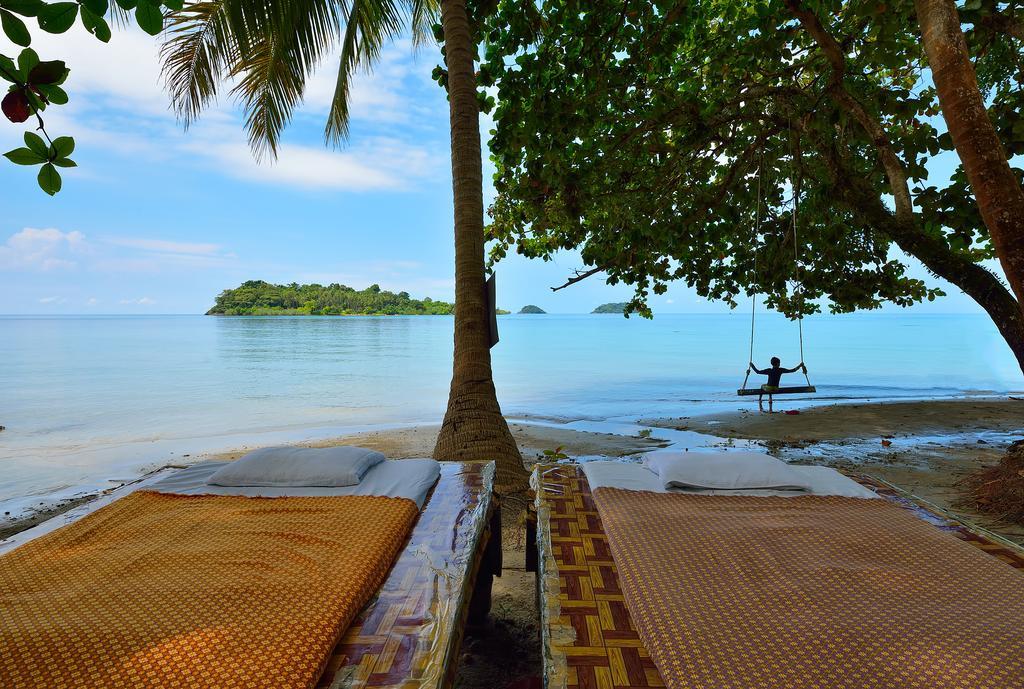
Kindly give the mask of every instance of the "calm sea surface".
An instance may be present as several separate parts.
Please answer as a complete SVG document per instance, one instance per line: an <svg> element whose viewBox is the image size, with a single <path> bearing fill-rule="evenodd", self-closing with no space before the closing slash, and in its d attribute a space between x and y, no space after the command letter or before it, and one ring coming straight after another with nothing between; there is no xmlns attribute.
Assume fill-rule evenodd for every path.
<svg viewBox="0 0 1024 689"><path fill-rule="evenodd" d="M378 425L438 421L443 413L450 377L452 321L449 317L332 317L220 318L197 316L144 317L0 317L0 445L0 508L20 511L38 496L79 486L96 487L186 454L337 433ZM686 413L752 404L734 397L748 357L749 319L738 313L730 315L662 315L653 320L592 315L501 316L501 341L494 351L495 376L503 409L511 416L528 414L575 418L622 419ZM1021 372L985 316L856 314L851 316L810 318L804 322L806 358L819 399L925 397L996 393L1024 390ZM793 366L799 359L796 326L780 318L760 317L754 357L760 366L774 353Z"/></svg>

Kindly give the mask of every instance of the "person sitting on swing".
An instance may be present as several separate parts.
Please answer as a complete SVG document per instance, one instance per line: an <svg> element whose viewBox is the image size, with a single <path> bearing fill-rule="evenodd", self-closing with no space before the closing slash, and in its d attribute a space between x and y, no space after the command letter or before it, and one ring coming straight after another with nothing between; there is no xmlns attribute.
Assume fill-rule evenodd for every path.
<svg viewBox="0 0 1024 689"><path fill-rule="evenodd" d="M773 413L773 400L772 393L780 387L782 374L792 373L800 371L806 374L807 370L805 364L802 362L795 367L787 369L781 367L781 360L777 357L770 358L771 368L767 369L758 369L751 360L749 366L756 373L760 375L766 375L768 378L766 384L761 386L758 402L759 402L759 409L763 412L763 396L768 393L769 401L769 413Z"/></svg>

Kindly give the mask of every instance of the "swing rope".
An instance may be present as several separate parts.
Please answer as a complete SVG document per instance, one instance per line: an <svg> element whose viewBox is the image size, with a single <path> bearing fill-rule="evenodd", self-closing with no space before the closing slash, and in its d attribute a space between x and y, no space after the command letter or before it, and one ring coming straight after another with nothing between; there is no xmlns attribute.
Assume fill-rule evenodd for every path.
<svg viewBox="0 0 1024 689"><path fill-rule="evenodd" d="M797 211L800 206L800 177L797 167L797 157L793 156L793 170L791 178L793 182L793 261L797 278L797 289L800 295L800 312L797 317L797 331L800 335L800 362L804 369L804 378L807 382L807 387L811 387L811 380L807 373L807 365L804 361L804 279L800 269L800 236L797 231L798 226ZM794 149L796 154L797 144L794 142ZM791 125L790 132L794 130Z"/></svg>
<svg viewBox="0 0 1024 689"><path fill-rule="evenodd" d="M800 311L798 315L798 327L800 360L808 388L811 385L804 360L804 340L802 324L803 317L802 310L804 303L804 289L801 271L799 238L798 233L798 201L801 181L796 169L796 161L794 156L792 174L793 188L792 231L793 237L795 272L797 287L800 298Z"/></svg>
<svg viewBox="0 0 1024 689"><path fill-rule="evenodd" d="M800 191L800 180L797 173L796 154L796 145L794 142L794 154L792 158L791 182L793 195L791 212L796 286L799 295L798 334L800 361L803 366L803 373L810 392L814 392L804 361L804 339L802 323L803 318L802 309L804 302L804 289L801 269L798 227L798 199ZM764 160L764 150L762 146L757 175L757 192L754 229L752 245L755 247L753 261L753 270L755 282L757 275L757 247L761 232L762 179ZM740 392L746 390L749 377L752 372L750 364L753 360L755 333L755 321L757 301L757 292L755 288L751 303L751 316L750 341L748 365ZM791 122L789 130L792 137Z"/></svg>
<svg viewBox="0 0 1024 689"><path fill-rule="evenodd" d="M761 154L758 166L755 223L752 245L755 247L753 259L753 270L755 281L757 274L757 243L760 237L762 192L761 188L764 157L764 151L762 146ZM751 317L749 357L745 376L741 388L746 388L749 377L752 372L750 365L753 361L755 330L755 317L757 301L757 294L756 289L752 296L751 305Z"/></svg>

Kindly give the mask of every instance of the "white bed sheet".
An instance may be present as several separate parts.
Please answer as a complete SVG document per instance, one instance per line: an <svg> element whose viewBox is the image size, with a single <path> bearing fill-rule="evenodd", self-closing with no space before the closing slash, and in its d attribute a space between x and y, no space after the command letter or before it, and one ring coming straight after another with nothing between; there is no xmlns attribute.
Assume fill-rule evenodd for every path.
<svg viewBox="0 0 1024 689"><path fill-rule="evenodd" d="M810 495L827 495L866 498L879 498L877 494L830 467L818 466L788 465L795 471L799 472L808 482L811 487L811 491L758 490L721 490L665 489L657 473L640 464L617 461L591 461L580 464L592 489L600 487L612 487L632 490L703 495L736 495L758 497L794 497Z"/></svg>
<svg viewBox="0 0 1024 689"><path fill-rule="evenodd" d="M407 498L413 500L421 510L428 494L440 475L440 466L436 460L427 458L386 460L370 468L357 485L336 487L246 487L208 485L205 480L227 462L204 462L183 469L149 486L148 489L160 492L190 495L210 494L215 495L236 495L252 497L307 497L361 495L372 495Z"/></svg>

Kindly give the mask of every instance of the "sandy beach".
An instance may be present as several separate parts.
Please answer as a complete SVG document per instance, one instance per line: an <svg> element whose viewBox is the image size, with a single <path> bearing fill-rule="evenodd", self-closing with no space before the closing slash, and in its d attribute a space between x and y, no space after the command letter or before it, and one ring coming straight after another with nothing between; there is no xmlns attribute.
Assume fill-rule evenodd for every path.
<svg viewBox="0 0 1024 689"><path fill-rule="evenodd" d="M544 459L544 452L558 449L570 457L620 457L639 454L668 444L658 433L673 440L701 438L710 445L751 442L790 462L824 464L842 469L876 475L941 507L1024 544L1024 527L999 523L964 506L957 483L964 474L998 461L1008 444L1024 435L1024 401L1012 399L965 399L956 400L839 404L802 408L795 414L761 414L754 410L732 410L692 416L637 421L634 434L586 432L558 424L558 419L511 421L510 426L528 466ZM534 575L526 571L522 500L503 503L504 572L494 585L492 618L487 626L468 630L456 684L463 689L490 689L494 687L527 687L541 672ZM438 429L435 424L376 430L304 443L315 446L355 444L376 449L393 458L430 456ZM2 526L0 539L89 500L83 497ZM233 459L254 448L242 446L232 451L190 458L197 461ZM688 432L671 439L674 430Z"/></svg>
<svg viewBox="0 0 1024 689"><path fill-rule="evenodd" d="M700 432L720 437L791 442L850 441L886 438L975 433L1024 433L1024 400L1010 399L963 399L836 404L801 408L778 401L775 414L759 413L755 405L749 410L724 412L699 416L641 421L644 425ZM800 412L796 414L783 413L780 409Z"/></svg>
<svg viewBox="0 0 1024 689"><path fill-rule="evenodd" d="M509 425L527 465L533 465L545 450L561 449L570 456L608 455L617 457L642 452L664 445L664 441L647 437L585 432L562 427L521 423L510 421ZM393 459L431 456L440 425L421 425L410 427L371 431L326 439L306 444L310 446L319 447L347 444L354 444L376 450ZM222 461L236 458L253 448L240 448L234 451L208 456L209 460Z"/></svg>
<svg viewBox="0 0 1024 689"><path fill-rule="evenodd" d="M787 461L820 464L878 476L948 511L1023 544L1024 526L998 522L964 504L958 482L968 473L997 462L1012 441L1024 438L1024 401L1015 399L965 399L838 404L795 409L793 405L779 405L798 414L763 414L756 411L731 411L688 417L643 420L643 425L699 433L726 440L746 440L761 445Z"/></svg>

